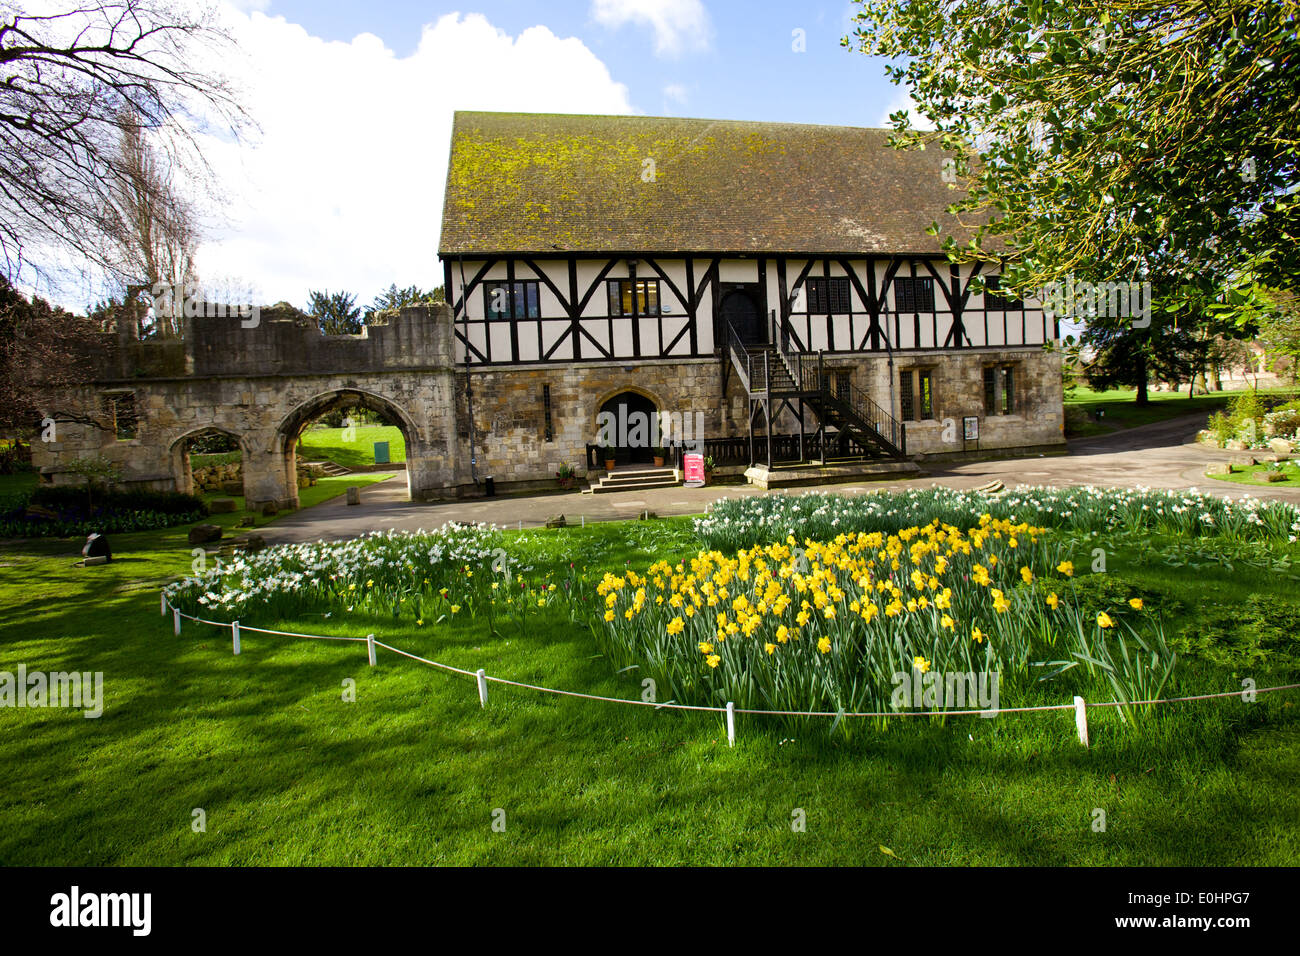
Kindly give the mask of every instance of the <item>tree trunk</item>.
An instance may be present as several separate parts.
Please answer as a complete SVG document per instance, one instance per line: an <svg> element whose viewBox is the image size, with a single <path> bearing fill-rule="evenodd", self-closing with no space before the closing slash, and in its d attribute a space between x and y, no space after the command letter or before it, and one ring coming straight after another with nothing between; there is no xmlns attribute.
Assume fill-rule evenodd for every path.
<svg viewBox="0 0 1300 956"><path fill-rule="evenodd" d="M1148 373L1146 356L1144 352L1138 351L1138 371L1136 405L1147 405L1150 401L1148 394Z"/></svg>

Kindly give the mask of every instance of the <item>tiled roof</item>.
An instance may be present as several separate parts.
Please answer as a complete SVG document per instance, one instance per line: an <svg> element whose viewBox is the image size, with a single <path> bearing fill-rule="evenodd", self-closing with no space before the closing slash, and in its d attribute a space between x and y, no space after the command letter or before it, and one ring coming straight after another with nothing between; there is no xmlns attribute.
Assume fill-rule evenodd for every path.
<svg viewBox="0 0 1300 956"><path fill-rule="evenodd" d="M894 150L887 145L888 130L791 124L648 117L461 112L455 113L440 249L443 256L465 253L644 252L938 253L940 240L924 232L931 222L953 223L944 208L958 196L943 179L941 150Z"/></svg>

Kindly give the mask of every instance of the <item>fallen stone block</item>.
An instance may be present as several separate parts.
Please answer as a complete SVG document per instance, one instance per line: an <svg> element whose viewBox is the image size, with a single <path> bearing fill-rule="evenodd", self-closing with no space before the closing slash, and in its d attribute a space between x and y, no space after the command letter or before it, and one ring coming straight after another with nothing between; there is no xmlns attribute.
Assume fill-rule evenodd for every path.
<svg viewBox="0 0 1300 956"><path fill-rule="evenodd" d="M213 514L234 513L237 509L237 504L235 500L231 498L219 498L211 501L208 506L209 512Z"/></svg>
<svg viewBox="0 0 1300 956"><path fill-rule="evenodd" d="M223 530L220 526L212 524L199 524L190 528L187 537L188 543L192 545L200 545L220 540L223 534Z"/></svg>

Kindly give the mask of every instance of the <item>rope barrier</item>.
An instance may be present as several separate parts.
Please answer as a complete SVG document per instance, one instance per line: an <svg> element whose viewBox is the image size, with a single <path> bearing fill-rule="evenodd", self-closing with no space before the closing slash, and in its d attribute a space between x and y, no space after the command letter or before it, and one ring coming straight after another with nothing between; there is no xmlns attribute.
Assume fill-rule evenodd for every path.
<svg viewBox="0 0 1300 956"><path fill-rule="evenodd" d="M734 715L789 717L843 718L862 718L982 716L991 717L1006 714L1074 710L1079 721L1084 708L1140 706L1218 699L1300 689L1300 683L1256 689L1172 698L1132 701L1085 702L1080 697L1067 704L971 710L851 712L780 711L736 708L730 703L724 707L657 702L605 696L546 687L488 675L482 670L472 671L424 658L374 639L373 634L366 637L346 637L310 634L252 627L235 622L217 622L186 614L173 606L164 591L161 602L163 617L169 609L176 618L178 635L180 618L216 627L231 628L236 637L243 631L304 638L369 643L373 665L373 648L381 648L433 668L479 680L481 703L486 706L486 682L560 696L620 704L686 711L727 714L729 742L734 743ZM1079 734L1081 742L1088 745L1086 723L1080 723Z"/></svg>

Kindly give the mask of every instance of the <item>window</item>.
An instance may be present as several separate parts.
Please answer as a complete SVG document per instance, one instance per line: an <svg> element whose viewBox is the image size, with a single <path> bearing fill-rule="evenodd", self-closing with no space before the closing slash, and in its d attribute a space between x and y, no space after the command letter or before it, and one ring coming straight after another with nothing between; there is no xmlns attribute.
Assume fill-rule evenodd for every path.
<svg viewBox="0 0 1300 956"><path fill-rule="evenodd" d="M848 277L810 277L805 282L807 293L807 311L811 314L847 314L851 312L850 284Z"/></svg>
<svg viewBox="0 0 1300 956"><path fill-rule="evenodd" d="M1004 366L989 366L984 368L984 392L985 414L989 416L998 415L1010 415L1015 413L1015 367L1010 365Z"/></svg>
<svg viewBox="0 0 1300 956"><path fill-rule="evenodd" d="M1000 280L998 276L986 277L985 284L984 302L986 310L1023 311L1024 307L1023 301L1015 298L1005 297L1000 294Z"/></svg>
<svg viewBox="0 0 1300 956"><path fill-rule="evenodd" d="M896 311L901 312L933 312L935 308L933 282L932 278L894 278L894 282Z"/></svg>
<svg viewBox="0 0 1300 956"><path fill-rule="evenodd" d="M850 399L851 377L851 372L847 371L840 371L835 374L835 393L837 398L847 403Z"/></svg>
<svg viewBox="0 0 1300 956"><path fill-rule="evenodd" d="M485 314L489 320L502 320L512 318L540 318L540 294L538 281L517 281L513 283L499 282L486 283L484 287L485 301Z"/></svg>
<svg viewBox="0 0 1300 956"><path fill-rule="evenodd" d="M609 314L613 316L630 316L634 314L642 316L656 316L660 314L659 299L659 280L637 280L608 280Z"/></svg>
<svg viewBox="0 0 1300 956"><path fill-rule="evenodd" d="M551 404L551 396L549 384L543 384L542 395L544 415L544 442L553 442L553 434Z"/></svg>
<svg viewBox="0 0 1300 956"><path fill-rule="evenodd" d="M131 440L137 437L137 419L134 394L129 392L123 393L110 393L105 396L106 411L111 420L113 429L118 440Z"/></svg>
<svg viewBox="0 0 1300 956"><path fill-rule="evenodd" d="M900 372L899 390L901 419L905 421L920 421L934 418L933 405L932 370L928 369L905 369Z"/></svg>

